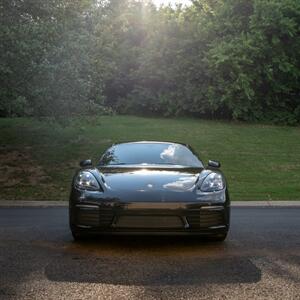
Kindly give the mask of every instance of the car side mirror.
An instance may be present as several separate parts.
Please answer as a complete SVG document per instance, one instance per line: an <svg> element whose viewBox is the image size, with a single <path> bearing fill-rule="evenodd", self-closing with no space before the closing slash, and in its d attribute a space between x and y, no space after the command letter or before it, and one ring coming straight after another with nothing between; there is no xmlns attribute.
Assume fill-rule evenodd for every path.
<svg viewBox="0 0 300 300"><path fill-rule="evenodd" d="M80 161L80 164L79 162L80 167L85 167L92 166L92 160L90 159L85 160Z"/></svg>
<svg viewBox="0 0 300 300"><path fill-rule="evenodd" d="M208 166L215 168L220 168L221 166L221 165L219 161L209 160L208 162Z"/></svg>

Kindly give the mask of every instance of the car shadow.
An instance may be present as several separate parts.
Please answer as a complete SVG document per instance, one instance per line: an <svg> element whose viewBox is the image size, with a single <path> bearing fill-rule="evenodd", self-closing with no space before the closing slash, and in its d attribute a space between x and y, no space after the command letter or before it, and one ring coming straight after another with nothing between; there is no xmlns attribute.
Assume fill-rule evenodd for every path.
<svg viewBox="0 0 300 300"><path fill-rule="evenodd" d="M45 273L50 281L69 282L100 283L118 285L152 286L167 285L198 285L210 283L224 284L229 283L254 283L261 280L261 270L254 265L249 258L234 254L231 250L230 241L222 243L215 243L202 239L191 237L138 237L113 236L82 242L70 242L64 249L63 255L58 257L46 266Z"/></svg>

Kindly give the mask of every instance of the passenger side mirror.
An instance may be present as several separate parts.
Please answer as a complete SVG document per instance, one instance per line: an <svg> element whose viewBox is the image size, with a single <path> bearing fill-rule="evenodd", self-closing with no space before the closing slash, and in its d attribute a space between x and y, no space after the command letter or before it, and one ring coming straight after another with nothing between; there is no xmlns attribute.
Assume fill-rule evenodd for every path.
<svg viewBox="0 0 300 300"><path fill-rule="evenodd" d="M84 160L80 161L79 165L83 168L84 167L92 166L92 160L90 159L86 159L88 160Z"/></svg>
<svg viewBox="0 0 300 300"><path fill-rule="evenodd" d="M220 168L221 166L220 162L219 161L209 160L208 162L208 166L211 167L216 168Z"/></svg>

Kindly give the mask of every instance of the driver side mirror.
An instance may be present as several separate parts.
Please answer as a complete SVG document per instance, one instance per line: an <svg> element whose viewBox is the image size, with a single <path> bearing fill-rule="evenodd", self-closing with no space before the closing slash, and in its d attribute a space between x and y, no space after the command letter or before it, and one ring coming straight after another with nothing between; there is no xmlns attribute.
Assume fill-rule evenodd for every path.
<svg viewBox="0 0 300 300"><path fill-rule="evenodd" d="M83 168L83 167L87 167L92 166L92 160L90 159L86 159L88 160L84 160L80 161L79 166Z"/></svg>
<svg viewBox="0 0 300 300"><path fill-rule="evenodd" d="M219 161L209 160L208 162L208 166L211 167L216 168L220 168L221 166L220 162Z"/></svg>

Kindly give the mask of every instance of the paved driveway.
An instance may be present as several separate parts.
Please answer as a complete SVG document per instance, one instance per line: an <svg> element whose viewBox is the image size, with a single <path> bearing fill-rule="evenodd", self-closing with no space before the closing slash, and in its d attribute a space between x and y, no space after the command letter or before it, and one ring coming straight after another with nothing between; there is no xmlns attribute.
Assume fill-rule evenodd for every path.
<svg viewBox="0 0 300 300"><path fill-rule="evenodd" d="M0 299L254 299L300 299L300 207L256 207L233 207L232 212L232 226L228 239L223 243L206 242L194 237L129 237L123 236L103 237L96 240L79 243L73 242L68 227L67 207L39 208L29 207L27 208L0 208Z"/></svg>

